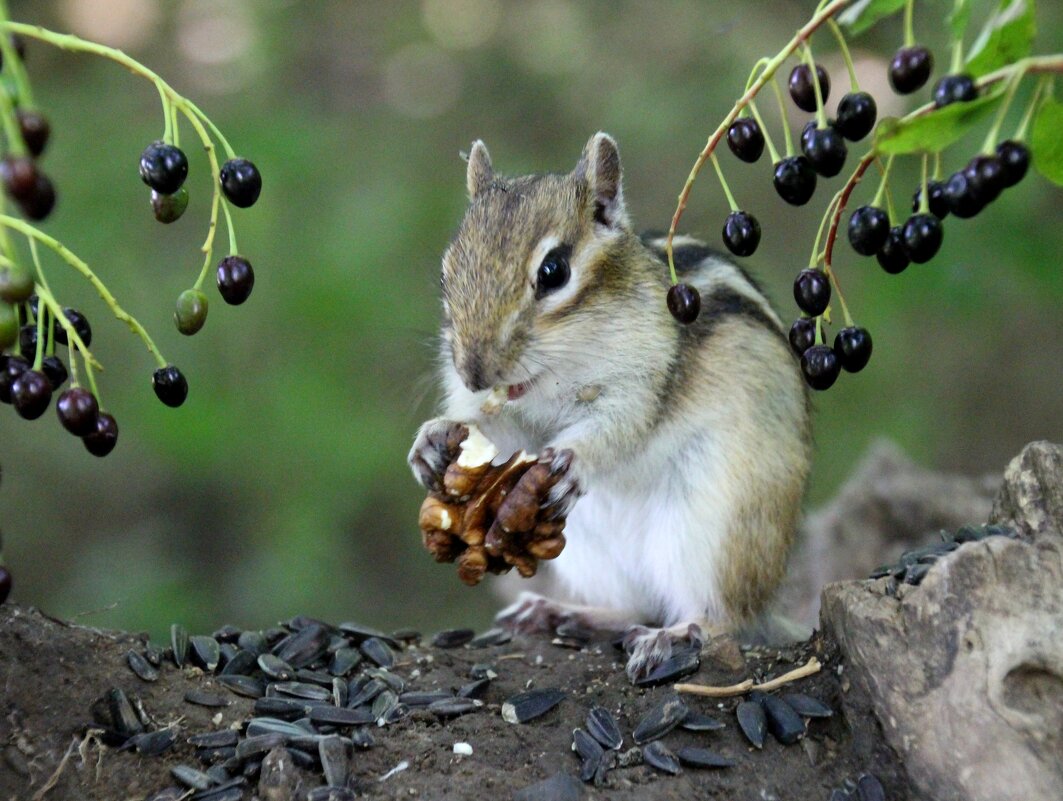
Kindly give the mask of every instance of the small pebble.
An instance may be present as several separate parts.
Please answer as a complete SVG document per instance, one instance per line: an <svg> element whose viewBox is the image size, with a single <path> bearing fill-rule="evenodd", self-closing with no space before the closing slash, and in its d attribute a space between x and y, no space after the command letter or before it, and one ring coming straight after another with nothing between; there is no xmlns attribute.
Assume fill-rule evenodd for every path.
<svg viewBox="0 0 1063 801"><path fill-rule="evenodd" d="M471 756L473 753L473 748L469 743L463 742L453 743L453 753L457 755L466 756Z"/></svg>

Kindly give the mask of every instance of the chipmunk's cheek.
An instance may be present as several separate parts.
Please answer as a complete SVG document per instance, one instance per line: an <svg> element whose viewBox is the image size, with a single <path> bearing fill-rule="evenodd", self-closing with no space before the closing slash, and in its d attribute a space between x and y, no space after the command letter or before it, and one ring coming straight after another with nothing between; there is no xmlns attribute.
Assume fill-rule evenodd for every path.
<svg viewBox="0 0 1063 801"><path fill-rule="evenodd" d="M516 401L525 395L534 383L534 380L508 386L507 399L510 401Z"/></svg>

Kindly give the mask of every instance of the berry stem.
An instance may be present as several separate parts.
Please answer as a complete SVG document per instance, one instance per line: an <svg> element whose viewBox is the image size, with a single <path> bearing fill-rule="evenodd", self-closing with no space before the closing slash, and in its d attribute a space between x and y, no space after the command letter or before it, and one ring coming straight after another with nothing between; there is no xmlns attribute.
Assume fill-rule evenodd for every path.
<svg viewBox="0 0 1063 801"><path fill-rule="evenodd" d="M223 199L220 204L226 220L229 242L230 255L238 255L239 252L236 240L235 232L228 203ZM734 211L733 201L726 183L724 183L724 189L732 203L732 208ZM721 181L723 180L721 175Z"/></svg>
<svg viewBox="0 0 1063 801"><path fill-rule="evenodd" d="M19 157L27 155L27 149L16 119L12 100L5 86L0 81L0 121L3 127L6 140L7 148L13 156Z"/></svg>
<svg viewBox="0 0 1063 801"><path fill-rule="evenodd" d="M816 113L817 127L824 130L827 126L827 121L822 94L819 82L815 63L810 45L806 42L803 49L804 60L810 71L811 78L816 104Z"/></svg>
<svg viewBox="0 0 1063 801"><path fill-rule="evenodd" d="M820 245L828 222L831 218L835 205L840 200L840 191L835 193L828 205L819 225L815 239L809 264L810 269L817 266L823 255L820 251Z"/></svg>
<svg viewBox="0 0 1063 801"><path fill-rule="evenodd" d="M954 75L961 72L963 65L963 45L962 38L958 38L952 42L951 49L950 74Z"/></svg>
<svg viewBox="0 0 1063 801"><path fill-rule="evenodd" d="M56 239L44 233L20 219L4 214L0 214L0 226L11 228L29 238L35 239L52 250L88 280L116 318L123 322L138 336L155 359L160 367L165 367L167 363L142 325L131 315L121 308L112 294L86 263Z"/></svg>
<svg viewBox="0 0 1063 801"><path fill-rule="evenodd" d="M164 121L164 128L163 141L177 146L174 140L172 105L166 92L164 87L160 84L156 83L163 109Z"/></svg>
<svg viewBox="0 0 1063 801"><path fill-rule="evenodd" d="M771 86L776 99L780 115L780 120L783 128L786 151L786 157L794 156L794 150L792 137L788 119L786 104L781 90L773 75L770 81ZM818 83L816 78L814 70L812 79L814 84Z"/></svg>
<svg viewBox="0 0 1063 801"><path fill-rule="evenodd" d="M1021 81L1024 76L1023 72L1017 71L1010 79L1000 108L992 126L989 130L983 144L982 153L989 155L993 153L998 139L1000 130Z"/></svg>
<svg viewBox="0 0 1063 801"><path fill-rule="evenodd" d="M79 334L74 327L66 318L54 297L49 286L41 264L37 242L35 239L29 238L29 244L31 255L37 275L37 280L35 288L39 301L39 308L46 307L51 311L56 321L64 330L67 334L71 349L70 362L73 386L78 386L79 382L77 365L73 352L75 344L80 346L83 353L87 353ZM92 355L88 352L87 359L93 359ZM55 327L51 326L49 332Z"/></svg>
<svg viewBox="0 0 1063 801"><path fill-rule="evenodd" d="M929 214L928 168L928 154L924 153L922 156L922 168L921 191L919 209L919 214Z"/></svg>
<svg viewBox="0 0 1063 801"><path fill-rule="evenodd" d="M210 119L191 101L186 98L183 101L184 105L200 118L210 129L218 140L222 145L229 159L236 158L236 154L226 138Z"/></svg>
<svg viewBox="0 0 1063 801"><path fill-rule="evenodd" d="M218 164L215 147L199 119L183 101L177 105L192 125L199 137L207 154L213 177L213 189L210 219L207 235L201 249L205 256L203 266L194 286L196 290L200 289L207 276L212 260L214 239L216 234L218 218L218 210L221 203L220 168ZM229 226L231 244L235 239L230 219ZM228 218L228 209L226 213Z"/></svg>
<svg viewBox="0 0 1063 801"><path fill-rule="evenodd" d="M838 43L840 51L845 62L850 79L851 91L858 92L860 88L851 54L843 34L840 28L834 19L829 19L826 24Z"/></svg>
<svg viewBox="0 0 1063 801"><path fill-rule="evenodd" d="M46 331L45 328L45 323L47 319L47 308L42 306L38 302L38 310L36 322L37 334L37 345L34 358L33 369L39 371L42 365L44 356Z"/></svg>
<svg viewBox="0 0 1063 801"><path fill-rule="evenodd" d="M745 90L748 91L756 79L761 68L770 62L769 58L763 57L757 61L752 70L745 86Z"/></svg>
<svg viewBox="0 0 1063 801"><path fill-rule="evenodd" d="M715 153L710 157L732 212L737 212L739 209L723 173ZM232 253L234 256L237 252L235 246L235 242L231 241ZM226 215L228 218L228 211L226 207ZM230 234L231 232L231 224L230 226Z"/></svg>
<svg viewBox="0 0 1063 801"><path fill-rule="evenodd" d="M23 64L17 53L9 37L3 37L0 41L0 51L3 57L4 72L10 71L17 92L20 107L27 109L35 108L31 87ZM0 0L0 19L7 20L8 14L6 0Z"/></svg>
<svg viewBox="0 0 1063 801"><path fill-rule="evenodd" d="M1030 101L1018 128L1014 136L1015 140L1021 141L1025 138L1026 132L1039 105L1043 91L1048 85L1051 79L1047 76L1043 76L1038 82Z"/></svg>
<svg viewBox="0 0 1063 801"><path fill-rule="evenodd" d="M846 327L853 327L854 323L847 306L846 302L835 273L830 269L826 269L825 271L834 289L834 293L838 299L840 303ZM830 307L824 313L829 317Z"/></svg>
<svg viewBox="0 0 1063 801"><path fill-rule="evenodd" d="M837 236L841 216L852 192L859 183L868 168L875 159L875 155L873 151L866 154L860 161L845 185L840 192L840 196L836 206L825 246L824 263L825 270L830 271L832 263L833 249Z"/></svg>
<svg viewBox="0 0 1063 801"><path fill-rule="evenodd" d="M751 101L748 106L762 133L769 151L769 155L773 164L779 161L780 157L769 132L756 106L755 102Z"/></svg>
<svg viewBox="0 0 1063 801"><path fill-rule="evenodd" d="M822 315L820 315L815 318L815 344L824 344L824 340L822 328Z"/></svg>
<svg viewBox="0 0 1063 801"><path fill-rule="evenodd" d="M669 268L673 284L677 282L674 264L673 240L680 220L687 205L693 185L702 168L731 124L739 114L756 96L782 63L827 20L850 4L854 0L833 0L827 3L821 3L813 17L802 27L779 53L765 64L760 76L749 86L707 141L696 161L678 198L677 206L670 225L666 243Z"/></svg>
<svg viewBox="0 0 1063 801"><path fill-rule="evenodd" d="M941 150L934 153L934 169L933 176L935 180L940 180L943 176L943 172Z"/></svg>
<svg viewBox="0 0 1063 801"><path fill-rule="evenodd" d="M879 186L871 205L875 207L880 207L881 202L883 195L887 192L889 175L894 161L894 155L890 154L885 167L882 172Z"/></svg>
<svg viewBox="0 0 1063 801"><path fill-rule="evenodd" d="M911 47L915 45L914 28L913 20L914 12L914 0L907 0L905 7L904 18L904 47Z"/></svg>

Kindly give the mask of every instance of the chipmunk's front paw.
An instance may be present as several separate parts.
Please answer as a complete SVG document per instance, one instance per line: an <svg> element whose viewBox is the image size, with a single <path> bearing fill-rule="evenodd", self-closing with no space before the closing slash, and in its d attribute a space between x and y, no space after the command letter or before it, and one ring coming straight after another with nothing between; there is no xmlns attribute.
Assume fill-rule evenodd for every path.
<svg viewBox="0 0 1063 801"><path fill-rule="evenodd" d="M565 617L568 609L564 606L534 592L522 592L514 603L500 611L495 618L495 623L499 626L521 633L531 633L552 632Z"/></svg>
<svg viewBox="0 0 1063 801"><path fill-rule="evenodd" d="M555 451L547 448L540 457L541 461L549 460L551 475L558 477L542 506L546 519L561 519L566 517L575 503L583 493L579 476L579 467L572 450L566 449Z"/></svg>
<svg viewBox="0 0 1063 801"><path fill-rule="evenodd" d="M701 628L695 622L685 626L678 626L670 628L648 628L644 626L632 626L625 634L623 642L625 649L629 655L626 671L632 683L647 676L672 656L675 650L680 647L700 650L704 644L705 638Z"/></svg>
<svg viewBox="0 0 1063 801"><path fill-rule="evenodd" d="M463 423L443 418L436 418L426 422L420 427L408 457L408 462L417 481L427 490L438 492L443 491L443 478L449 464L456 459L460 451L460 443L465 440L469 433L468 427Z"/></svg>

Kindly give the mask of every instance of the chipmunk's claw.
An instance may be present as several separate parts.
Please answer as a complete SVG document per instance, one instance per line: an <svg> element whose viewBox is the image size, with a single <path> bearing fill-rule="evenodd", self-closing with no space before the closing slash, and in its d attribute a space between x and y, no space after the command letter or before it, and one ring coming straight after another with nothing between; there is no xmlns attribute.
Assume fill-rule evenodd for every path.
<svg viewBox="0 0 1063 801"><path fill-rule="evenodd" d="M572 507L583 493L578 474L578 469L572 449L557 450L545 449L540 459L549 463L552 475L560 476L542 505L547 519L566 518Z"/></svg>
<svg viewBox="0 0 1063 801"><path fill-rule="evenodd" d="M426 489L430 491L439 492L443 490L443 478L449 464L456 459L460 450L460 443L468 436L469 430L465 424L443 418L436 418L424 423L419 430L408 456L408 462L417 481Z"/></svg>
<svg viewBox="0 0 1063 801"><path fill-rule="evenodd" d="M643 626L634 626L628 629L623 640L624 648L629 655L626 671L632 683L644 678L673 655L676 645L699 650L704 646L705 637L701 627L694 622L684 626L677 626L669 628L650 628Z"/></svg>

